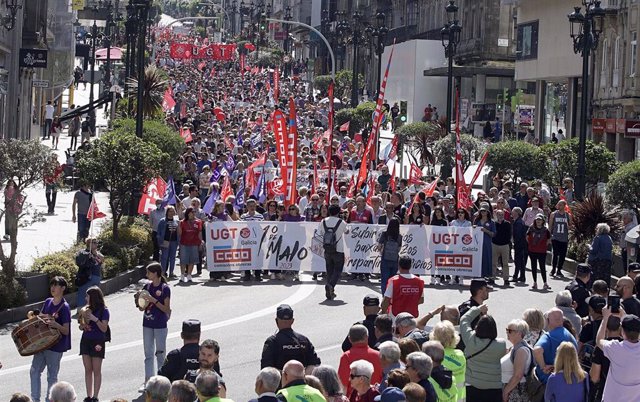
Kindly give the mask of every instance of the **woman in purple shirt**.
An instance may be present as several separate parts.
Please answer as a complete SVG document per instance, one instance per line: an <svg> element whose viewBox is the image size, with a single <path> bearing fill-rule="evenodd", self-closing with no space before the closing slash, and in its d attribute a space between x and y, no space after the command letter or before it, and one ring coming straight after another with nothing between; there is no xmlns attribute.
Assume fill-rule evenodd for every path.
<svg viewBox="0 0 640 402"><path fill-rule="evenodd" d="M35 354L33 358L30 371L31 387L31 397L33 401L39 402L41 395L41 375L46 366L47 369L47 383L48 385L46 395L48 395L51 388L58 380L58 375L60 367L60 363L63 353L71 349L71 340L70 331L71 313L69 305L63 297L63 295L67 287L67 282L62 276L55 276L50 282L50 290L52 297L46 299L39 316L43 318L50 328L58 330L62 335L59 341L54 345L48 349Z"/></svg>
<svg viewBox="0 0 640 402"><path fill-rule="evenodd" d="M288 222L298 222L303 221L306 219L304 217L300 215L300 211L297 205L295 204L291 204L288 208L288 213L283 216L283 221Z"/></svg>
<svg viewBox="0 0 640 402"><path fill-rule="evenodd" d="M80 352L85 370L85 384L88 397L83 400L86 402L97 402L102 380L101 368L103 360L105 356L105 342L110 340L109 325L109 312L105 305L103 293L98 286L93 286L87 290L86 300L87 308L83 308L79 316L80 330L83 332L80 344Z"/></svg>
<svg viewBox="0 0 640 402"><path fill-rule="evenodd" d="M557 349L554 365L554 372L547 381L545 392L545 402L587 402L589 393L589 382L585 373L580 366L576 349L574 345L570 342L562 342Z"/></svg>
<svg viewBox="0 0 640 402"><path fill-rule="evenodd" d="M138 307L140 311L143 311L143 340L145 372L145 380L143 386L154 375L164 362L166 353L167 323L171 312L170 303L171 291L166 279L162 274L162 268L159 263L153 262L148 265L146 269L146 275L150 282L144 285L143 289L147 291L149 295L141 296L146 300L147 304L145 308ZM154 354L157 362L157 369L154 365Z"/></svg>

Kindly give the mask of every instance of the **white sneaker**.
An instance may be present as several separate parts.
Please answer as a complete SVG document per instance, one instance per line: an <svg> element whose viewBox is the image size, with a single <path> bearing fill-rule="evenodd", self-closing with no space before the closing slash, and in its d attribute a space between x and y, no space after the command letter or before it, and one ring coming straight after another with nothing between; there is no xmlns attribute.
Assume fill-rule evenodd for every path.
<svg viewBox="0 0 640 402"><path fill-rule="evenodd" d="M182 282L186 282L186 278L184 274L181 274L179 281Z"/></svg>
<svg viewBox="0 0 640 402"><path fill-rule="evenodd" d="M192 276L191 275L187 275L186 282L193 282Z"/></svg>

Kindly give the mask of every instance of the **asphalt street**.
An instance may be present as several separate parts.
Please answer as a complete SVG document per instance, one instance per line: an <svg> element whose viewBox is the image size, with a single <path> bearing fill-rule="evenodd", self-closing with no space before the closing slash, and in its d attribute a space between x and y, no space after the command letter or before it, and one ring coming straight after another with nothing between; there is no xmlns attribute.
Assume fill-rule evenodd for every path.
<svg viewBox="0 0 640 402"><path fill-rule="evenodd" d="M340 345L352 323L362 318L362 297L368 293L379 292L379 284L374 280L367 282L343 280L336 288L337 300L325 301L323 285L312 280L311 276L303 274L301 282L273 281L243 283L236 278L225 282L205 282L197 278L193 284L179 284L172 280L172 315L169 325L168 350L181 346L179 333L183 319L194 318L202 321L202 339L209 338L217 340L221 344L220 364L228 389L228 397L237 402L254 398L254 380L260 368L260 358L264 340L276 331L275 320L275 308L282 303L289 303L294 309L294 328L311 339L323 363L337 367L341 353ZM103 383L99 399L106 401L118 397L131 401L143 401L137 390L144 380L142 337L142 315L134 305L135 285L106 298L111 315L112 341L106 348L107 354L103 366ZM488 300L489 312L497 319L499 336L503 337L506 325L511 319L519 317L526 308L539 306L543 311L553 306L554 292L563 288L569 282L551 279L552 292L533 291L524 286L506 288L496 287ZM0 360L4 366L0 371L0 401L8 401L12 393L19 391L29 394L29 372L31 357L20 357L9 335L14 325L0 327ZM80 332L75 319L72 323L72 349L63 356L59 378L75 385L80 401L85 397L83 365L79 355ZM428 286L425 290L425 304L421 306L420 313L424 314L442 304L458 304L469 298L468 286L440 287ZM46 372L41 378L45 387ZM429 324L436 325L437 317Z"/></svg>

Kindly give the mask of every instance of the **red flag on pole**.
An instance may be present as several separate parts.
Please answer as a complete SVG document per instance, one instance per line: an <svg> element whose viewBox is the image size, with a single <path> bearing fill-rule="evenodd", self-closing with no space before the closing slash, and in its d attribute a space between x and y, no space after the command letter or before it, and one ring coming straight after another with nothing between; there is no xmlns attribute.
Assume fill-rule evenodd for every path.
<svg viewBox="0 0 640 402"><path fill-rule="evenodd" d="M355 194L355 190L356 186L354 178L354 176L351 177L351 178L347 192L347 196L349 197L353 197Z"/></svg>
<svg viewBox="0 0 640 402"><path fill-rule="evenodd" d="M245 54L241 53L239 57L239 65L241 74L243 74L244 76L245 70Z"/></svg>
<svg viewBox="0 0 640 402"><path fill-rule="evenodd" d="M279 110L275 110L272 115L274 136L276 141L276 147L280 170L280 176L283 182L282 188L287 190L288 166L288 159L287 154L288 149L287 142L288 138L287 131L287 122L284 113Z"/></svg>
<svg viewBox="0 0 640 402"><path fill-rule="evenodd" d="M399 135L395 134L391 144L391 149L388 156L387 155L387 160L394 159L397 155L398 145L399 139Z"/></svg>
<svg viewBox="0 0 640 402"><path fill-rule="evenodd" d="M91 220L107 217L105 216L107 215L100 211L96 202L95 197L92 197L91 203L86 216L89 221L93 221Z"/></svg>
<svg viewBox="0 0 640 402"><path fill-rule="evenodd" d="M414 184L424 184L424 181L422 181L423 174L421 169L416 165L412 163L410 169L410 176L408 182L409 185Z"/></svg>
<svg viewBox="0 0 640 402"><path fill-rule="evenodd" d="M473 185L481 173L486 161L488 155L488 151L486 151L482 157L477 167L473 177L468 186L468 192L471 193Z"/></svg>
<svg viewBox="0 0 640 402"><path fill-rule="evenodd" d="M185 118L187 115L187 106L185 101L182 101L181 103L180 112L180 116L181 118Z"/></svg>
<svg viewBox="0 0 640 402"><path fill-rule="evenodd" d="M329 146L327 158L328 168L328 174L329 186L331 187L332 183L331 182L332 178L333 144L334 117L335 110L334 107L334 85L333 80L329 85L328 91L329 107L328 123L329 139L328 138ZM327 205L329 202L329 192L327 192Z"/></svg>
<svg viewBox="0 0 640 402"><path fill-rule="evenodd" d="M374 178L372 174L370 174L368 185L368 190L367 195L366 202L370 207L371 205L371 200L374 194L375 190L376 179Z"/></svg>
<svg viewBox="0 0 640 402"><path fill-rule="evenodd" d="M470 191L465 182L464 173L462 165L462 157L460 131L460 111L458 105L459 93L457 90L456 95L456 157L456 184L457 204L457 208L462 208L466 209L472 207L472 203L470 199Z"/></svg>
<svg viewBox="0 0 640 402"><path fill-rule="evenodd" d="M231 186L229 178L229 174L224 176L223 186L220 193L220 199L224 202L226 202L227 197L234 195Z"/></svg>
<svg viewBox="0 0 640 402"><path fill-rule="evenodd" d="M181 128L180 131L180 135L186 143L193 141L192 135L190 129L188 128Z"/></svg>
<svg viewBox="0 0 640 402"><path fill-rule="evenodd" d="M203 90L199 89L198 94L198 105L201 110L204 109L204 103L203 98L202 91Z"/></svg>
<svg viewBox="0 0 640 402"><path fill-rule="evenodd" d="M206 65L207 64L204 61L200 62L197 66L198 70L202 71Z"/></svg>
<svg viewBox="0 0 640 402"><path fill-rule="evenodd" d="M138 206L138 213L148 215L155 207L155 203L157 199L162 199L165 193L167 187L167 183L160 177L155 177L157 178L150 180L143 190L143 193Z"/></svg>
<svg viewBox="0 0 640 402"><path fill-rule="evenodd" d="M347 121L347 122L343 124L339 127L339 131L343 132L347 132L349 131L350 121Z"/></svg>
<svg viewBox="0 0 640 402"><path fill-rule="evenodd" d="M434 179L432 183L430 183L428 187L421 192L424 192L427 197L429 197L433 196L433 194L437 186L437 183L439 179L439 177L438 177Z"/></svg>
<svg viewBox="0 0 640 402"><path fill-rule="evenodd" d="M380 85L376 107L373 117L373 123L366 151L371 153L370 157L373 162L375 162L377 157L378 140L377 136L381 125L383 114L384 114L382 108L384 103L384 99L388 76L393 55L395 46L395 38L394 41L384 75Z"/></svg>
<svg viewBox="0 0 640 402"><path fill-rule="evenodd" d="M395 173L396 171L396 167L395 162L393 168L389 184L389 188L390 188L392 193L395 193L396 191L397 186Z"/></svg>
<svg viewBox="0 0 640 402"><path fill-rule="evenodd" d="M277 101L279 97L279 67L275 66L273 71L274 91L274 99L277 103Z"/></svg>
<svg viewBox="0 0 640 402"><path fill-rule="evenodd" d="M172 95L172 91L169 87L164 93L163 101L162 106L164 111L167 112L172 111L176 104L175 100L174 100Z"/></svg>
<svg viewBox="0 0 640 402"><path fill-rule="evenodd" d="M284 204L288 206L296 203L297 199L297 171L298 139L297 122L296 109L294 100L291 96L289 99L289 120L288 129L286 135L286 171L287 175Z"/></svg>

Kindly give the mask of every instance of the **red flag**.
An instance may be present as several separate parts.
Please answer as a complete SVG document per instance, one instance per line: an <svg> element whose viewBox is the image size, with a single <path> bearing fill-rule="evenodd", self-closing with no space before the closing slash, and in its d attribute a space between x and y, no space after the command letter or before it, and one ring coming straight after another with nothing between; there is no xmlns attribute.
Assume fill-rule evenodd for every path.
<svg viewBox="0 0 640 402"><path fill-rule="evenodd" d="M324 135L316 135L316 136L313 141L313 148L315 151L319 151L322 147L322 140L325 139L330 140L331 132L330 130L326 130L323 134Z"/></svg>
<svg viewBox="0 0 640 402"><path fill-rule="evenodd" d="M277 101L279 97L279 70L278 66L275 66L273 71L274 91L274 99L277 103Z"/></svg>
<svg viewBox="0 0 640 402"><path fill-rule="evenodd" d="M361 132L359 132L354 135L354 142L357 143L362 143L362 136Z"/></svg>
<svg viewBox="0 0 640 402"><path fill-rule="evenodd" d="M234 146L232 141L231 140L228 136L225 136L224 141L226 147L228 151L233 151Z"/></svg>
<svg viewBox="0 0 640 402"><path fill-rule="evenodd" d="M138 206L138 213L148 215L150 211L155 208L155 203L157 199L162 199L165 193L167 187L167 183L160 177L155 177L157 178L150 180L143 190L143 193Z"/></svg>
<svg viewBox="0 0 640 402"><path fill-rule="evenodd" d="M424 180L423 182L422 179L423 174L421 169L416 165L412 163L411 165L410 172L410 176L408 182L409 185L414 184L424 184Z"/></svg>
<svg viewBox="0 0 640 402"><path fill-rule="evenodd" d="M395 193L396 191L397 186L395 173L396 171L396 167L395 162L393 168L389 184L389 189L391 189L391 193Z"/></svg>
<svg viewBox="0 0 640 402"><path fill-rule="evenodd" d="M265 151L261 156L256 159L253 163L248 166L247 170L246 181L246 185L249 190L249 193L252 194L257 186L257 181L255 175L255 169L262 166L266 163L267 152Z"/></svg>
<svg viewBox="0 0 640 402"><path fill-rule="evenodd" d="M180 116L181 118L185 118L187 114L187 106L185 101L182 101L181 103L180 112Z"/></svg>
<svg viewBox="0 0 640 402"><path fill-rule="evenodd" d="M347 196L349 197L353 197L355 194L356 185L355 183L354 176L352 176L349 185L347 192Z"/></svg>
<svg viewBox="0 0 640 402"><path fill-rule="evenodd" d="M229 174L224 176L223 186L220 193L220 199L224 202L226 203L226 200L228 196L234 195L231 186L229 178Z"/></svg>
<svg viewBox="0 0 640 402"><path fill-rule="evenodd" d="M329 186L331 186L331 180L332 176L331 174L332 170L333 154L332 156L333 148L333 141L334 119L334 85L333 80L329 85L328 91L329 105L328 126L329 136L328 140L329 146L327 158L328 168L328 174ZM329 202L329 192L328 191L326 197L327 205Z"/></svg>
<svg viewBox="0 0 640 402"><path fill-rule="evenodd" d="M561 187L560 186L559 191L560 197L559 195L560 200L561 200L565 201L565 205L564 210L572 219L573 217L572 212L570 208L566 203L565 190Z"/></svg>
<svg viewBox="0 0 640 402"><path fill-rule="evenodd" d="M297 197L297 171L298 139L297 121L296 110L294 99L290 96L289 101L289 122L286 137L286 170L287 174L284 204L288 206L296 203Z"/></svg>
<svg viewBox="0 0 640 402"><path fill-rule="evenodd" d="M459 93L457 90L456 95L456 145L456 184L457 204L457 208L461 208L465 209L473 207L470 197L470 188L468 188L465 182L464 173L462 165L462 157L460 131L460 111L458 105Z"/></svg>
<svg viewBox="0 0 640 402"><path fill-rule="evenodd" d="M399 136L396 134L394 134L394 137L392 141L391 148L391 149L388 156L387 157L388 161L390 159L395 159L396 155L397 157L398 144L399 140Z"/></svg>
<svg viewBox="0 0 640 402"><path fill-rule="evenodd" d="M241 74L244 74L245 72L245 56L242 52L239 57L239 65Z"/></svg>
<svg viewBox="0 0 640 402"><path fill-rule="evenodd" d="M211 67L210 76L210 78L213 78L215 75L216 71L214 67Z"/></svg>
<svg viewBox="0 0 640 402"><path fill-rule="evenodd" d="M350 121L347 121L347 122L343 124L339 127L339 131L343 132L347 132L349 131Z"/></svg>
<svg viewBox="0 0 640 402"><path fill-rule="evenodd" d="M167 112L172 111L176 104L175 100L173 99L171 87L168 87L164 94L162 106L164 111Z"/></svg>
<svg viewBox="0 0 640 402"><path fill-rule="evenodd" d="M267 188L268 196L272 198L276 196L280 196L284 195L284 184L282 179L275 179L267 183Z"/></svg>
<svg viewBox="0 0 640 402"><path fill-rule="evenodd" d="M394 41L384 75L380 85L376 107L373 117L373 123L367 146L365 153L370 153L369 158L374 162L376 161L377 155L376 151L378 146L377 141L378 132L382 121L383 113L382 109L384 102L384 98L388 76L395 46L395 39Z"/></svg>
<svg viewBox="0 0 640 402"><path fill-rule="evenodd" d="M190 129L188 128L181 128L180 131L180 135L186 143L193 141L192 135Z"/></svg>
<svg viewBox="0 0 640 402"><path fill-rule="evenodd" d="M432 181L434 182L430 183L428 187L421 192L424 192L427 197L429 197L433 196L433 194L437 186L437 183L439 179L439 177L437 177Z"/></svg>
<svg viewBox="0 0 640 402"><path fill-rule="evenodd" d="M468 186L468 192L471 193L473 185L479 176L486 162L486 160L488 155L488 151L486 151L482 157L476 170L473 177Z"/></svg>
<svg viewBox="0 0 640 402"><path fill-rule="evenodd" d="M202 93L201 89L199 89L198 94L198 106L201 108L199 109L204 109L204 105Z"/></svg>
<svg viewBox="0 0 640 402"><path fill-rule="evenodd" d="M368 190L367 195L366 202L370 207L371 205L371 199L373 196L375 191L375 187L376 181L372 174L370 174L368 185Z"/></svg>
<svg viewBox="0 0 640 402"><path fill-rule="evenodd" d="M207 64L204 61L200 62L197 66L198 70L202 71L206 65Z"/></svg>
<svg viewBox="0 0 640 402"><path fill-rule="evenodd" d="M314 180L312 184L313 185L313 189L312 194L317 194L319 186L319 180L317 168L318 163L314 163L313 169L314 173Z"/></svg>
<svg viewBox="0 0 640 402"><path fill-rule="evenodd" d="M102 213L99 209L94 196L92 198L87 214L87 219L90 221L97 219L106 217L106 214Z"/></svg>
<svg viewBox="0 0 640 402"><path fill-rule="evenodd" d="M280 176L283 182L282 189L287 189L288 167L288 145L287 122L283 112L279 110L275 110L272 115L274 136L276 141L276 147L280 169Z"/></svg>

